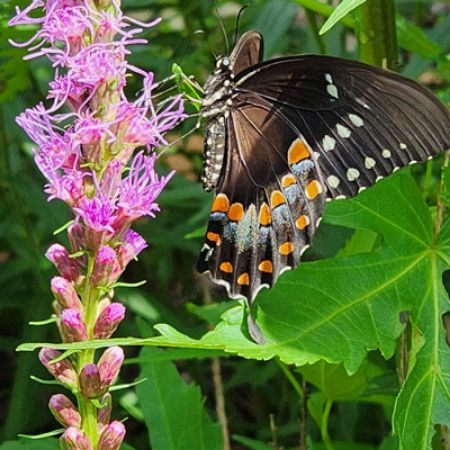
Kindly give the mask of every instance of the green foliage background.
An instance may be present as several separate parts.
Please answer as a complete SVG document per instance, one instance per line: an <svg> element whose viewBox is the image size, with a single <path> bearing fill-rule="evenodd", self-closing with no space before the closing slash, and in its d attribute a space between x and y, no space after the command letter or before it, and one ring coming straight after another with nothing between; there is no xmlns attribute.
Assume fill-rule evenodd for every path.
<svg viewBox="0 0 450 450"><path fill-rule="evenodd" d="M119 383L143 380L138 386L115 391L115 417L127 418L127 450L309 449L314 450L417 450L450 448L450 340L449 297L445 288L450 260L450 220L436 226L438 209L450 204L450 170L442 171L443 157L401 171L351 200L329 203L316 241L300 268L283 276L275 288L258 296L257 319L268 342L261 347L252 343L242 325L245 314L242 304L226 300L225 293L195 274L193 266L202 241L195 232L206 224L210 200L197 181L201 165L200 136L194 136L171 148L162 159L160 170L181 169L161 198L162 212L156 220L140 222L138 231L151 241L150 249L127 271L126 282L149 280L143 288L118 290L117 297L125 303L129 312L115 340L126 347L128 359ZM38 434L57 428L45 405L54 388L31 381L30 376L49 378L37 362L36 353L14 351L23 342L59 342L53 327L30 327L27 322L45 319L51 314L48 282L54 271L42 255L51 242L65 238L52 232L70 218L68 209L57 203L47 203L42 191L43 179L32 163L30 143L14 123L15 114L43 99L51 73L46 61L22 62L23 51L8 46L7 39L25 40L33 30L7 28L14 4L26 5L25 1L1 3L0 8L0 450L50 450L59 448L55 439L17 441L17 433ZM394 65L397 53L395 34L388 34L391 21L400 49L400 63L396 68L405 75L428 84L444 102L450 102L450 61L446 51L450 45L450 15L445 3L429 1L344 0L319 32L337 4L306 0L253 0L241 19L240 30L256 29L264 33L266 58L284 54L321 53L380 63L383 55ZM164 23L149 31L150 46L136 47L131 62L156 73L159 80L170 74L174 61L203 83L214 64L213 53L224 53L226 46L217 15L222 18L229 41L233 42L240 2L190 0L130 0L123 3L125 11L142 20L161 14ZM215 412L222 386L231 445L227 448L222 436L223 418ZM192 128L194 119L180 126L180 134ZM140 88L130 79L129 91L131 96ZM23 345L21 350L33 350L40 345ZM102 348L112 341L90 344Z"/></svg>

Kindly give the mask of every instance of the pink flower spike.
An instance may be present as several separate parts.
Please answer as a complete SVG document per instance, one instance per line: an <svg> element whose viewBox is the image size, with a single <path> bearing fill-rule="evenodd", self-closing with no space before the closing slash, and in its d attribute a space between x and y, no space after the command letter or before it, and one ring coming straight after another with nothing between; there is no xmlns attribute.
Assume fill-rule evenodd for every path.
<svg viewBox="0 0 450 450"><path fill-rule="evenodd" d="M144 250L148 245L144 238L134 231L130 229L126 231L121 244L117 252L118 260L123 271L127 265L134 259L138 256L140 252Z"/></svg>
<svg viewBox="0 0 450 450"><path fill-rule="evenodd" d="M115 302L107 306L100 314L96 322L94 329L94 337L97 339L108 339L116 330L118 326L125 316L126 308L120 303Z"/></svg>
<svg viewBox="0 0 450 450"><path fill-rule="evenodd" d="M72 283L66 279L61 277L54 277L51 281L51 288L54 295L56 299L59 304L63 309L70 308L75 309L80 312L84 311L83 310L83 306L79 297Z"/></svg>
<svg viewBox="0 0 450 450"><path fill-rule="evenodd" d="M70 257L68 252L66 248L59 244L54 244L46 251L46 256L55 266L58 271L62 277L70 281L76 282L80 276L80 269L78 264L76 260Z"/></svg>
<svg viewBox="0 0 450 450"><path fill-rule="evenodd" d="M103 353L98 362L98 367L100 372L100 376L102 387L108 388L115 381L119 374L120 369L124 360L124 354L123 350L119 347L115 346L109 348Z"/></svg>
<svg viewBox="0 0 450 450"><path fill-rule="evenodd" d="M72 427L81 428L81 417L78 411L74 405L69 398L62 394L58 394L52 396L49 401L49 408L56 420L60 423L65 427Z"/></svg>
<svg viewBox="0 0 450 450"><path fill-rule="evenodd" d="M92 444L90 440L82 431L75 427L69 427L65 431L60 440L62 450L93 450Z"/></svg>
<svg viewBox="0 0 450 450"><path fill-rule="evenodd" d="M80 375L80 389L83 396L90 399L98 398L101 394L101 390L100 377L99 370L96 364L86 364L82 369Z"/></svg>
<svg viewBox="0 0 450 450"><path fill-rule="evenodd" d="M125 426L119 421L114 421L103 431L100 437L98 445L98 450L119 450L122 443L124 439L126 432Z"/></svg>
<svg viewBox="0 0 450 450"><path fill-rule="evenodd" d="M86 326L82 320L80 312L74 309L65 309L60 316L60 320L61 332L64 342L78 342L87 340L88 336Z"/></svg>
<svg viewBox="0 0 450 450"><path fill-rule="evenodd" d="M68 358L64 359L54 363L52 363L53 360L61 356L61 352L48 348L43 348L39 353L39 359L42 364L49 372L52 375L64 386L72 390L77 388L78 384L78 378L77 373Z"/></svg>

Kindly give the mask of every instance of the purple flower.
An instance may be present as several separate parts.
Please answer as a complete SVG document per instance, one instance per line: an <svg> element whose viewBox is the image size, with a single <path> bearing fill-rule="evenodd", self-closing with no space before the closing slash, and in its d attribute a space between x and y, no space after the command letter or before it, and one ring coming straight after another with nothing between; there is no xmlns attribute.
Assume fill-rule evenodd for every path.
<svg viewBox="0 0 450 450"><path fill-rule="evenodd" d="M120 208L119 216L127 222L133 221L142 216L147 215L153 217L160 209L158 205L155 201L174 173L173 171L168 175L164 177L159 177L154 170L154 166L156 155L147 156L141 151L134 159L132 163L127 177L123 179L118 191L120 191L118 205Z"/></svg>
<svg viewBox="0 0 450 450"><path fill-rule="evenodd" d="M61 352L48 348L43 348L39 353L39 360L54 377L62 384L70 389L75 389L78 384L78 377L76 372L69 359L64 359L54 363L52 361L57 358L61 357Z"/></svg>
<svg viewBox="0 0 450 450"><path fill-rule="evenodd" d="M102 246L96 255L94 267L91 278L91 284L95 286L111 286L118 278L120 276L121 270L117 257L116 251L109 246Z"/></svg>
<svg viewBox="0 0 450 450"><path fill-rule="evenodd" d="M126 432L125 426L119 421L114 421L105 428L100 437L98 446L98 450L119 450L125 436Z"/></svg>
<svg viewBox="0 0 450 450"><path fill-rule="evenodd" d="M60 324L62 336L65 342L78 342L87 340L88 336L86 326L82 319L80 312L74 309L66 309L61 313L60 320Z"/></svg>
<svg viewBox="0 0 450 450"><path fill-rule="evenodd" d="M66 279L61 277L54 277L51 281L51 288L54 295L56 299L60 306L64 309L68 308L72 308L77 310L81 312L83 310L83 306L79 297L72 283Z"/></svg>
<svg viewBox="0 0 450 450"><path fill-rule="evenodd" d="M62 394L58 394L51 397L49 403L49 408L56 420L60 423L65 427L72 427L81 428L81 417L78 411L74 405L69 398Z"/></svg>
<svg viewBox="0 0 450 450"><path fill-rule="evenodd" d="M80 390L83 396L90 399L97 398L101 394L101 390L100 375L99 370L96 364L86 364L82 369L80 373L80 377L79 381L80 385Z"/></svg>
<svg viewBox="0 0 450 450"><path fill-rule="evenodd" d="M46 256L55 266L58 271L62 277L67 279L67 280L76 282L80 276L80 268L77 262L74 258L71 258L66 248L59 244L54 244L46 251Z"/></svg>
<svg viewBox="0 0 450 450"><path fill-rule="evenodd" d="M124 354L123 350L119 347L109 347L103 354L100 358L98 362L98 366L100 374L101 385L105 387L109 387L117 378L121 367L124 360Z"/></svg>
<svg viewBox="0 0 450 450"><path fill-rule="evenodd" d="M65 431L60 440L62 450L93 450L92 444L90 440L82 431L75 427L68 427Z"/></svg>
<svg viewBox="0 0 450 450"><path fill-rule="evenodd" d="M123 271L130 261L136 258L138 254L148 246L144 238L134 231L130 229L126 231L121 244L117 252L117 258Z"/></svg>
<svg viewBox="0 0 450 450"><path fill-rule="evenodd" d="M96 339L108 339L116 330L118 326L125 316L126 308L120 303L115 302L107 306L100 314L96 322L94 329L94 335Z"/></svg>

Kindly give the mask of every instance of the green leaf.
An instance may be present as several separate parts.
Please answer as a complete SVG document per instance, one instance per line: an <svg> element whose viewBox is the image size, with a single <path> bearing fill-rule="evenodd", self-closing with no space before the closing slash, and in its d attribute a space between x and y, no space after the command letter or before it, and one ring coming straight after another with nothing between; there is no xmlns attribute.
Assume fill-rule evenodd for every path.
<svg viewBox="0 0 450 450"><path fill-rule="evenodd" d="M233 435L232 437L234 441L235 441L244 445L250 450L273 450L272 446L262 442L247 438L248 437L237 435Z"/></svg>
<svg viewBox="0 0 450 450"><path fill-rule="evenodd" d="M222 432L220 426L212 421L205 411L201 391L196 385L187 385L177 371L176 367L170 362L153 362L142 363L141 377L149 378L147 382L137 387L137 392L149 432L152 449L157 450L223 450ZM158 353L157 349L144 349L142 353L143 358L152 353Z"/></svg>
<svg viewBox="0 0 450 450"><path fill-rule="evenodd" d="M410 52L419 54L422 58L433 59L443 53L443 49L435 42L428 37L421 28L408 21L403 17L396 16L396 25L399 45Z"/></svg>
<svg viewBox="0 0 450 450"><path fill-rule="evenodd" d="M28 440L40 440L49 438L57 435L61 435L64 431L64 429L58 429L56 430L55 430L37 435L35 435L19 434L19 437Z"/></svg>
<svg viewBox="0 0 450 450"><path fill-rule="evenodd" d="M60 448L59 440L53 439L48 439L40 441L33 442L33 441L22 439L18 441L9 441L4 443L0 446L0 450L59 450Z"/></svg>
<svg viewBox="0 0 450 450"><path fill-rule="evenodd" d="M323 35L333 27L337 23L350 13L354 9L363 4L367 0L343 0L335 9L325 22L319 31L319 35Z"/></svg>

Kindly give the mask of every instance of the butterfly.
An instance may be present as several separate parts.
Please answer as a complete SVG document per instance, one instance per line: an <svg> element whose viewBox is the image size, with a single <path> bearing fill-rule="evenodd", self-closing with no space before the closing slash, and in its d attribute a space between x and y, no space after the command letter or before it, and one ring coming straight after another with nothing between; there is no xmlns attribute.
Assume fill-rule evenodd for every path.
<svg viewBox="0 0 450 450"><path fill-rule="evenodd" d="M206 81L201 116L206 119L203 182L206 191L215 191L204 244L197 265L199 272L209 272L212 281L226 287L230 298L246 298L250 305L263 287L272 287L282 273L297 266L304 252L311 244L322 217L325 201L354 196L377 181L404 166L427 160L450 147L450 114L444 105L426 88L395 73L358 62L329 56L305 55L278 58L262 62L263 40L259 33L251 31L242 36L229 56L219 57L215 70Z"/></svg>

